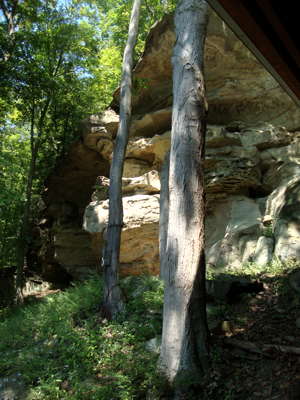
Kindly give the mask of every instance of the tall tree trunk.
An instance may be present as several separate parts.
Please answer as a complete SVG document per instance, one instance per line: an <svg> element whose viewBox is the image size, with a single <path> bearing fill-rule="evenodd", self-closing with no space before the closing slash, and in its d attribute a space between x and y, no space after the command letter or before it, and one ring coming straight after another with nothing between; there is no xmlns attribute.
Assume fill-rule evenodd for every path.
<svg viewBox="0 0 300 400"><path fill-rule="evenodd" d="M25 282L24 271L25 260L29 242L29 225L31 212L32 196L33 181L36 169L37 150L36 145L31 154L31 159L29 168L27 176L26 193L26 197L23 214L19 237L18 238L17 260L16 281L16 295L17 303L23 303L23 287Z"/></svg>
<svg viewBox="0 0 300 400"><path fill-rule="evenodd" d="M208 16L208 6L204 0L181 0L176 10L175 17L176 41L173 54L173 106L169 182L169 210L166 254L163 258L164 262L165 294L164 303L162 345L160 360L160 369L178 394L183 387L198 385L202 375L209 367L208 331L206 316L205 295L204 219L204 156L207 109L203 75L203 58Z"/></svg>
<svg viewBox="0 0 300 400"><path fill-rule="evenodd" d="M26 197L23 214L17 246L17 260L16 283L16 297L17 303L23 303L23 287L25 282L24 271L25 260L29 242L30 228L29 230L32 204L33 184L36 171L36 166L38 154L40 148L41 140L44 128L43 126L50 103L50 98L48 98L43 108L40 112L40 116L38 120L37 134L35 137L35 118L36 110L34 104L31 110L30 144L31 146L31 159L27 175L26 192Z"/></svg>
<svg viewBox="0 0 300 400"><path fill-rule="evenodd" d="M160 266L160 278L165 282L166 276L165 264L166 251L168 232L169 194L169 172L170 156L170 152L168 152L165 157L162 167L160 177L161 188L160 193L160 207L159 230L159 244Z"/></svg>
<svg viewBox="0 0 300 400"><path fill-rule="evenodd" d="M122 187L122 178L124 161L129 134L129 130L131 118L131 103L133 56L133 52L137 38L140 7L142 0L134 0L129 27L127 43L125 49L123 59L120 99L120 122L117 134L110 173L109 204L109 219L106 237L106 243L103 262L104 272L104 311L108 318L114 318L123 307L120 289L118 285L119 256L120 250L121 231L123 222Z"/></svg>
<svg viewBox="0 0 300 400"><path fill-rule="evenodd" d="M17 246L17 254L16 283L16 297L17 303L22 303L23 299L24 271L25 257L28 245L29 223L31 205L33 181L36 167L37 147L34 140L35 114L35 107L33 106L31 110L30 140L31 152L31 157L28 172L27 171L26 188L25 201L22 220L18 237Z"/></svg>

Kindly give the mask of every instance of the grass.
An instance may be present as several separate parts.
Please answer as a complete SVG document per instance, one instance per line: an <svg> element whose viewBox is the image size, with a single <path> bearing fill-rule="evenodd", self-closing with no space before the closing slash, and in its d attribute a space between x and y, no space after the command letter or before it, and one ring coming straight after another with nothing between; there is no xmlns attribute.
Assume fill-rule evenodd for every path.
<svg viewBox="0 0 300 400"><path fill-rule="evenodd" d="M97 278L63 292L45 297L34 304L24 306L2 314L0 324L0 376L18 376L28 389L26 400L78 399L83 400L120 399L124 400L146 398L146 393L155 386L157 356L145 350L145 342L161 333L162 288L158 279L149 277L129 278L122 283L123 289L127 294L128 300L125 313L115 322L109 322L100 318L99 305L101 298L102 284Z"/></svg>

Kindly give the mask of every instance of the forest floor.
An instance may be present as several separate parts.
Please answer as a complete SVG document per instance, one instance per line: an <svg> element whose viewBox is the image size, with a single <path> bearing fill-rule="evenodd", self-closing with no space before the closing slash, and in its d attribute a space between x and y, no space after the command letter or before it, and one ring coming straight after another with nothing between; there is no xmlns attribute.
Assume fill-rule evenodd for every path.
<svg viewBox="0 0 300 400"><path fill-rule="evenodd" d="M296 400L300 400L300 327L299 323L300 311L300 294L293 291L288 282L289 270L271 274L262 274L258 277L264 284L264 291L254 295L247 295L238 303L226 306L223 311L223 320L212 332L212 352L213 368L206 385L206 399L241 399Z"/></svg>
<svg viewBox="0 0 300 400"><path fill-rule="evenodd" d="M63 291L48 291L29 297L23 307L0 311L0 398L26 400L155 400L172 398L156 373L158 347L154 346L150 352L146 344L161 335L163 289L159 279L151 277L133 277L123 279L122 286L127 299L126 309L117 321L111 323L101 317L99 310L101 299L101 282L95 279ZM292 268L277 268L273 266L262 272L245 273L246 277L263 282L264 290L256 294L243 294L239 301L229 304L222 302L214 304L209 315L211 327L211 349L212 367L210 373L202 383L202 391L181 399L188 400L257 400L300 400L300 295L289 286L288 281Z"/></svg>

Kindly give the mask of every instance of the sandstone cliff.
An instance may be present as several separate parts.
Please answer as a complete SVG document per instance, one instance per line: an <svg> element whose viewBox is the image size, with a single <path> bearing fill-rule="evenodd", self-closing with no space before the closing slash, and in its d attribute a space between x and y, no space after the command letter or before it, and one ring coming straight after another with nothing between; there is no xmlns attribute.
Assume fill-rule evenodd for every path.
<svg viewBox="0 0 300 400"><path fill-rule="evenodd" d="M216 267L222 266L239 267L245 262L254 261L264 266L274 255L283 259L300 256L300 111L272 78L218 17L212 14L206 48L206 77L209 108L209 124L207 136L206 179L207 201L207 258L209 265ZM135 68L136 89L134 94L133 111L134 115L125 165L123 183L124 201L124 224L121 247L121 274L159 273L158 241L160 173L164 159L170 145L172 86L171 54L174 41L172 17L168 16L151 30L143 56ZM44 275L53 280L62 269L77 279L85 276L98 265L108 213L107 189L109 184L108 177L114 138L117 130L118 115L111 109L102 115L90 116L81 126L81 137L71 148L68 156L48 179L44 198L46 206L39 228L42 241L38 251ZM112 105L117 110L116 99Z"/></svg>

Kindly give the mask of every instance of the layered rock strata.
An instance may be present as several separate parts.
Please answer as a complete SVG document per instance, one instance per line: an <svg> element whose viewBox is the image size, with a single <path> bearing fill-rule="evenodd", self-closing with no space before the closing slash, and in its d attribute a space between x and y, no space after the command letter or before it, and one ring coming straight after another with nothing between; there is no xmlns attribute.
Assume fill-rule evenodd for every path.
<svg viewBox="0 0 300 400"><path fill-rule="evenodd" d="M253 261L265 266L274 256L284 259L298 257L300 252L300 173L300 111L243 45L216 16L212 14L206 48L206 76L209 107L209 121L205 167L205 182L207 194L206 249L208 264L213 267L240 267L246 262ZM134 112L124 169L123 185L124 223L121 246L121 273L125 275L145 272L159 274L158 228L159 220L160 173L165 156L170 146L172 87L170 58L174 39L172 17L168 16L151 30L143 56L135 68L136 87L133 106ZM38 228L42 239L39 249L39 261L45 274L51 279L63 270L75 278L83 277L99 266L103 243L103 233L107 224L109 173L113 146L118 124L118 115L111 109L101 115L91 116L82 123L80 138L71 148L68 156L56 169L55 173L49 177L44 197L46 208Z"/></svg>
<svg viewBox="0 0 300 400"><path fill-rule="evenodd" d="M213 124L226 125L234 121L239 120L250 124L257 121L270 123L277 126L284 125L291 131L299 127L300 110L282 90L272 76L267 72L250 52L215 13L211 12L208 28L205 51L205 75L209 108L209 122ZM164 132L170 123L172 99L172 66L171 61L172 51L175 40L173 21L173 16L169 15L153 27L149 34L146 44L144 54L135 69L135 80L136 86L133 99L133 111L135 115L135 120L132 125L132 135L139 136L150 136ZM115 95L114 106L118 106L118 90Z"/></svg>
<svg viewBox="0 0 300 400"><path fill-rule="evenodd" d="M237 132L218 126L210 126L208 130L206 172L207 214L206 223L207 263L214 267L239 267L248 262L255 262L264 266L275 256L285 259L298 257L300 249L300 222L298 218L300 178L293 175L287 178L284 168L296 170L300 167L300 152L296 163L293 155L284 162L280 161L283 156L285 157L290 147L297 148L299 143L298 135L292 135L282 128L276 129L270 125L258 127L245 127ZM125 225L123 231L121 250L121 271L131 273L125 254L130 254L132 273L137 273L136 262L140 265L149 265L148 272L159 274L158 244L159 207L158 194L152 195L149 190L159 190L159 185L144 189L143 195L139 194L140 188L135 182L148 180L147 176L156 175L154 170L138 178L132 179L130 196L123 199ZM102 234L106 227L108 216L108 201L100 199L90 203L86 209L84 217L84 229L89 232L98 244L98 255L101 247ZM153 139L142 139L141 153L137 152L137 140L129 143L128 154L135 148L137 163L145 157L156 160L157 155L152 145ZM168 132L160 136L163 146L159 146L160 155L169 151L170 142L165 139L170 136ZM265 152L277 151L278 157L265 164ZM149 223L153 229L149 235L141 235L136 242L136 229L148 231ZM138 251L131 249L131 239L139 247ZM272 185L271 177L277 176L277 186ZM128 188L128 179L124 179L123 186ZM151 254L147 251L142 252L144 248L151 249ZM154 142L159 143L158 136ZM147 209L150 201L151 209ZM150 197L156 200L151 202ZM132 255L138 253L137 257Z"/></svg>

